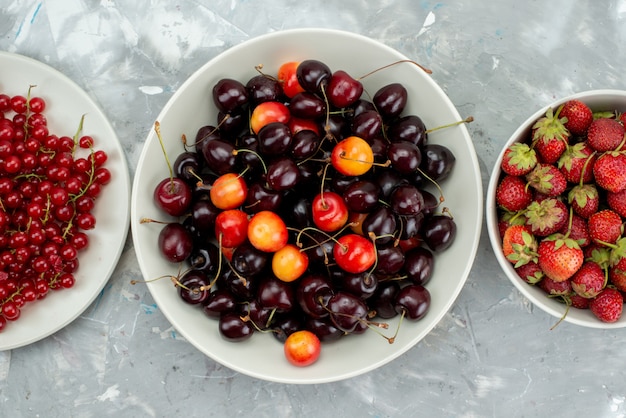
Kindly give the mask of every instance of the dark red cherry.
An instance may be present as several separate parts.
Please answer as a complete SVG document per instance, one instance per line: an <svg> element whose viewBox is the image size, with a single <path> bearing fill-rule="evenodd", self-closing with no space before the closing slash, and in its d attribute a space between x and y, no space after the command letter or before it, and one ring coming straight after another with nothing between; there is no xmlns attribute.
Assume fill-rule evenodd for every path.
<svg viewBox="0 0 626 418"><path fill-rule="evenodd" d="M297 304L293 289L289 284L278 279L272 276L268 276L261 280L258 288L257 299L263 307L276 310L278 312L288 312Z"/></svg>
<svg viewBox="0 0 626 418"><path fill-rule="evenodd" d="M451 150L443 145L430 143L422 147L422 162L420 167L433 181L440 181L444 179L449 175L453 168L455 163L455 157Z"/></svg>
<svg viewBox="0 0 626 418"><path fill-rule="evenodd" d="M423 196L422 196L421 191L414 186L409 184L401 184L394 189L390 197L390 205L392 209L396 214L404 216L414 216L421 212L424 206Z"/></svg>
<svg viewBox="0 0 626 418"><path fill-rule="evenodd" d="M248 322L244 321L239 313L235 312L226 312L221 315L219 321L219 331L221 336L225 339L229 341L237 342L245 340L251 337L254 331L253 326Z"/></svg>
<svg viewBox="0 0 626 418"><path fill-rule="evenodd" d="M453 243L456 236L456 223L451 217L443 214L438 215L432 215L425 219L422 229L423 238L429 248L436 252L445 250Z"/></svg>
<svg viewBox="0 0 626 418"><path fill-rule="evenodd" d="M277 79L260 74L253 77L247 82L246 87L250 101L255 105L268 101L279 101L283 95L283 91L281 83Z"/></svg>
<svg viewBox="0 0 626 418"><path fill-rule="evenodd" d="M408 318L414 320L418 320L424 317L427 313L430 307L431 298L428 289L421 285L412 284L401 288L401 289L396 296L395 303L395 309L398 314L403 314Z"/></svg>
<svg viewBox="0 0 626 418"><path fill-rule="evenodd" d="M280 157L270 163L267 170L266 180L270 188L277 191L292 189L299 182L301 174L297 165L291 158L285 157Z"/></svg>
<svg viewBox="0 0 626 418"><path fill-rule="evenodd" d="M312 59L306 60L299 63L296 70L296 76L299 83L306 91L315 93L326 87L332 74L331 70L327 65L320 61Z"/></svg>
<svg viewBox="0 0 626 418"><path fill-rule="evenodd" d="M330 103L337 108L345 108L350 106L356 102L361 96L363 92L363 86L361 82L355 79L345 71L341 70L337 70L332 75L329 82L327 90L327 96Z"/></svg>
<svg viewBox="0 0 626 418"><path fill-rule="evenodd" d="M404 271L409 279L415 284L424 285L429 281L432 276L434 264L434 257L432 252L426 248L422 247L417 247L408 251L405 255Z"/></svg>
<svg viewBox="0 0 626 418"><path fill-rule="evenodd" d="M334 291L328 278L320 274L310 274L301 278L298 282L296 290L296 300L303 311L310 317L319 318L328 316L327 304Z"/></svg>
<svg viewBox="0 0 626 418"><path fill-rule="evenodd" d="M225 78L218 81L214 86L212 92L213 96L213 100L216 106L221 112L228 113L244 106L248 101L248 92L245 86L238 80L227 78Z"/></svg>
<svg viewBox="0 0 626 418"><path fill-rule="evenodd" d="M373 309L377 316L384 319L389 319L395 317L397 314L395 307L396 303L396 298L400 290L400 286L398 282L394 280L389 280L380 282L375 293L368 301L369 306Z"/></svg>
<svg viewBox="0 0 626 418"><path fill-rule="evenodd" d="M291 115L297 118L310 119L316 119L326 115L326 105L323 99L311 92L305 91L297 94L292 98L289 104L289 108Z"/></svg>
<svg viewBox="0 0 626 418"><path fill-rule="evenodd" d="M223 312L234 312L237 306L237 301L231 292L225 289L217 289L211 293L203 305L203 310L206 315L212 318L219 318Z"/></svg>
<svg viewBox="0 0 626 418"><path fill-rule="evenodd" d="M182 224L176 223L169 223L164 226L160 232L158 238L158 246L163 256L170 262L177 263L184 261L190 256L193 248L193 241L190 233Z"/></svg>
<svg viewBox="0 0 626 418"><path fill-rule="evenodd" d="M367 320L368 308L364 301L348 292L342 291L337 291L328 301L327 307L330 312L331 319L336 327L347 333L354 332L359 324Z"/></svg>
<svg viewBox="0 0 626 418"><path fill-rule="evenodd" d="M281 122L271 122L260 129L257 135L259 146L259 150L263 155L274 156L284 155L290 148L292 141L292 135L288 126Z"/></svg>
<svg viewBox="0 0 626 418"><path fill-rule="evenodd" d="M208 299L210 292L210 288L209 286L210 282L206 275L202 272L197 270L191 270L185 274L179 279L178 288L179 295L187 304L196 304L203 303Z"/></svg>
<svg viewBox="0 0 626 418"><path fill-rule="evenodd" d="M406 115L408 116L401 117L390 124L387 130L387 135L390 141L394 142L397 141L407 141L412 143L421 148L427 143L428 137L425 125L420 117L416 115Z"/></svg>
<svg viewBox="0 0 626 418"><path fill-rule="evenodd" d="M385 120L390 120L400 115L406 106L408 94L406 89L401 83L391 83L379 89L375 94L372 101Z"/></svg>
<svg viewBox="0 0 626 418"><path fill-rule="evenodd" d="M156 205L169 215L176 217L183 215L188 210L192 196L191 189L185 181L179 178L176 177L172 178L165 178L157 185L154 191L153 196Z"/></svg>

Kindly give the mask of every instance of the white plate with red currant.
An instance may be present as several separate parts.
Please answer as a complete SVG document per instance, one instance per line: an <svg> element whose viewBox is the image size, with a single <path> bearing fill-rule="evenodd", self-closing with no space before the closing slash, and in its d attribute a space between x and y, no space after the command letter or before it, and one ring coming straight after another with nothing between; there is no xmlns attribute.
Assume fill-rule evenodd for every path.
<svg viewBox="0 0 626 418"><path fill-rule="evenodd" d="M412 348L441 320L461 291L473 263L481 230L482 194L479 166L466 125L472 117L460 115L426 68L386 46L357 34L321 29L301 29L268 34L232 48L205 64L180 87L159 115L149 133L138 164L131 202L131 224L136 251L144 279L161 311L183 337L208 356L234 370L261 379L289 383L321 383L348 378L380 367Z"/></svg>
<svg viewBox="0 0 626 418"><path fill-rule="evenodd" d="M626 318L622 315L626 280L626 235L624 229L626 214L626 90L592 90L560 99L531 115L513 134L502 150L490 180L487 202L487 217L490 239L498 261L513 284L533 303L557 318L555 325L563 321L594 328L616 328L626 326Z"/></svg>
<svg viewBox="0 0 626 418"><path fill-rule="evenodd" d="M0 350L14 349L37 341L59 330L77 318L97 298L116 266L129 230L130 184L128 169L122 148L106 117L93 100L75 83L58 71L36 60L16 54L0 52L0 193L0 224L2 231L0 244Z"/></svg>

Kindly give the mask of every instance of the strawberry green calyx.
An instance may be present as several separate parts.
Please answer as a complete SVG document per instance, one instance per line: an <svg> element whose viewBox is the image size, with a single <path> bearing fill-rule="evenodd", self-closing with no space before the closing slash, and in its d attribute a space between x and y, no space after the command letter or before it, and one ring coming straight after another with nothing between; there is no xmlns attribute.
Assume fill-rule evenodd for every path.
<svg viewBox="0 0 626 418"><path fill-rule="evenodd" d="M524 175L531 171L536 165L538 161L536 152L528 144L519 142L511 145L505 154L502 164L502 170L508 174L515 175Z"/></svg>
<svg viewBox="0 0 626 418"><path fill-rule="evenodd" d="M522 239L522 243L513 243L512 245L513 253L507 255L506 258L513 263L515 268L520 267L530 262L537 263L537 250L538 244L536 238L531 234L525 231L521 233Z"/></svg>
<svg viewBox="0 0 626 418"><path fill-rule="evenodd" d="M564 176L556 167L549 164L538 164L531 172L527 174L526 179L529 185L539 192L551 196L559 195L564 192L567 186L567 182Z"/></svg>
<svg viewBox="0 0 626 418"><path fill-rule="evenodd" d="M587 260L595 262L597 264L604 270L608 269L611 263L610 262L611 257L609 249L605 247L598 247L594 248Z"/></svg>
<svg viewBox="0 0 626 418"><path fill-rule="evenodd" d="M563 203L556 199L546 199L541 201L533 201L527 208L525 212L526 222L531 228L532 232L539 236L547 236L554 232L558 231L565 226L568 220L568 214L567 209Z"/></svg>
<svg viewBox="0 0 626 418"><path fill-rule="evenodd" d="M567 121L567 118L560 118L559 116L562 106L557 109L556 114L552 108L548 108L545 115L536 121L532 128L533 133L532 137L533 143L534 143L540 140L544 140L548 141L554 139L560 140L566 142L569 136L569 132L564 125Z"/></svg>
<svg viewBox="0 0 626 418"><path fill-rule="evenodd" d="M586 184L582 185L579 185L572 187L568 194L568 203L572 204L574 202L581 208L585 208L590 200L597 200L599 195L596 187L592 184Z"/></svg>
<svg viewBox="0 0 626 418"><path fill-rule="evenodd" d="M609 259L609 266L616 266L621 260L626 259L626 237L619 239L615 244L611 246L610 254Z"/></svg>

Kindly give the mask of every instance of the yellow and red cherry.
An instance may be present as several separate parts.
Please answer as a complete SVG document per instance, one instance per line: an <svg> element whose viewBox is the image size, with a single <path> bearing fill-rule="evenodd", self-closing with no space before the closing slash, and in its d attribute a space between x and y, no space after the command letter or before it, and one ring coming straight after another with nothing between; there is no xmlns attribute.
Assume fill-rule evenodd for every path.
<svg viewBox="0 0 626 418"><path fill-rule="evenodd" d="M346 272L356 274L365 272L373 266L376 261L376 250L374 245L371 240L361 235L355 234L347 234L338 238L333 250L333 254L336 262L339 267Z"/></svg>
<svg viewBox="0 0 626 418"><path fill-rule="evenodd" d="M282 63L277 72L277 77L283 88L283 92L288 98L292 98L297 94L304 91L304 89L300 84L297 78L297 68L300 62L293 61Z"/></svg>
<svg viewBox="0 0 626 418"><path fill-rule="evenodd" d="M281 217L275 213L267 210L256 213L249 221L247 233L249 242L258 250L266 252L275 252L286 246L288 239L288 231L285 223Z"/></svg>
<svg viewBox="0 0 626 418"><path fill-rule="evenodd" d="M288 336L284 343L284 353L286 358L290 364L300 367L309 366L317 361L321 353L321 343L318 337L313 332L306 330L300 330L294 332Z"/></svg>
<svg viewBox="0 0 626 418"><path fill-rule="evenodd" d="M311 210L313 222L319 229L325 232L333 232L342 228L347 222L349 215L348 209L342 197L337 193L329 191L325 191L316 195L313 200Z"/></svg>
<svg viewBox="0 0 626 418"><path fill-rule="evenodd" d="M291 117L288 107L283 103L275 101L269 101L258 104L253 110L250 117L250 127L255 134L259 134L260 129L272 122L280 122L284 124L288 123Z"/></svg>
<svg viewBox="0 0 626 418"><path fill-rule="evenodd" d="M224 210L234 209L240 207L246 200L248 189L244 179L239 175L235 173L226 173L217 178L210 189L210 201L218 208Z"/></svg>
<svg viewBox="0 0 626 418"><path fill-rule="evenodd" d="M362 138L355 136L349 136L338 143L334 146L331 155L331 163L334 168L343 175L352 176L358 176L364 174L371 168L374 161L374 156L371 146Z"/></svg>
<svg viewBox="0 0 626 418"><path fill-rule="evenodd" d="M307 269L309 262L308 257L305 252L295 245L288 243L282 248L275 252L272 257L272 271L277 278L285 282L292 282L302 276Z"/></svg>
<svg viewBox="0 0 626 418"><path fill-rule="evenodd" d="M249 221L248 220L248 215L243 210L237 209L230 209L222 211L218 214L215 220L215 236L220 240L223 247L230 248L235 248L242 244L246 241Z"/></svg>

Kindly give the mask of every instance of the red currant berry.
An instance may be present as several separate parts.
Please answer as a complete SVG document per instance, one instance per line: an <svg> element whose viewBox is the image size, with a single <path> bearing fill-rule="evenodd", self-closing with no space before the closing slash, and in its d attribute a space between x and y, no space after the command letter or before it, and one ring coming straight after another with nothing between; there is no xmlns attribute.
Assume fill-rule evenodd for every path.
<svg viewBox="0 0 626 418"><path fill-rule="evenodd" d="M105 185L109 183L111 179L111 175L110 171L106 168L102 167L100 167L96 169L95 174L94 181L101 185Z"/></svg>
<svg viewBox="0 0 626 418"><path fill-rule="evenodd" d="M4 318L5 318L10 321L13 321L18 319L20 315L20 310L16 304L16 303L10 300L3 303L1 312Z"/></svg>
<svg viewBox="0 0 626 418"><path fill-rule="evenodd" d="M86 149L92 148L94 144L94 139L90 136L86 135L79 138L79 147Z"/></svg>
<svg viewBox="0 0 626 418"><path fill-rule="evenodd" d="M29 100L29 105L31 112L36 113L41 113L45 110L46 104L44 99L40 97L34 97Z"/></svg>
<svg viewBox="0 0 626 418"><path fill-rule="evenodd" d="M76 218L76 224L80 229L85 230L89 230L94 228L96 223L96 218L90 213L79 213Z"/></svg>
<svg viewBox="0 0 626 418"><path fill-rule="evenodd" d="M62 273L58 279L60 284L63 288L69 288L73 287L75 283L75 279L72 273Z"/></svg>
<svg viewBox="0 0 626 418"><path fill-rule="evenodd" d="M26 97L19 95L17 95L12 97L11 98L10 102L11 106L11 110L19 114L25 113L27 110L27 101Z"/></svg>

